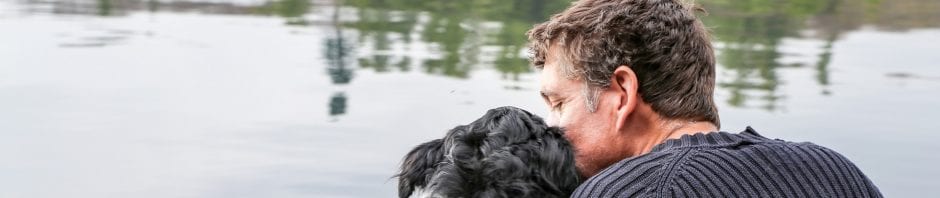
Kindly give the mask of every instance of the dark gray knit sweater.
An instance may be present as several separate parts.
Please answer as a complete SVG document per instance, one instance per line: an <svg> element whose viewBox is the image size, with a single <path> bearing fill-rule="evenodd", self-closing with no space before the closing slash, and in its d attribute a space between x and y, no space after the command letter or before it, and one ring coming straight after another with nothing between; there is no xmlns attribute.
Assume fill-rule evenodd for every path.
<svg viewBox="0 0 940 198"><path fill-rule="evenodd" d="M573 193L572 197L881 197L879 190L852 162L834 151L811 143L796 143L769 139L761 136L749 127L739 134L720 132L690 135L686 135L678 139L669 140L653 148L650 153L626 159L612 165L586 181Z"/></svg>

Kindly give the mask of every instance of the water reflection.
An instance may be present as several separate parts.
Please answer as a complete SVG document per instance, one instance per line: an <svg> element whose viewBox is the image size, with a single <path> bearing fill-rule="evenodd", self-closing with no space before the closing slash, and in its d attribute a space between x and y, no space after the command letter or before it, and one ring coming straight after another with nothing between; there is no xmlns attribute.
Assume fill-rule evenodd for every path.
<svg viewBox="0 0 940 198"><path fill-rule="evenodd" d="M98 0L98 15L104 16L108 16L111 15L111 11L113 7L112 2L112 0Z"/></svg>
<svg viewBox="0 0 940 198"><path fill-rule="evenodd" d="M418 68L425 73L460 78L469 78L470 71L480 68L492 68L501 73L504 79L518 80L519 74L531 72L526 56L524 33L535 23L543 21L569 4L568 0L525 0L506 2L479 0L455 1L407 0L358 0L336 1L282 0L265 2L259 5L207 2L136 0L96 0L92 10L90 4L82 1L51 2L55 14L92 14L104 16L120 16L134 10L163 11L196 11L208 13L251 15L276 15L282 17L287 25L327 24L334 27L335 31L325 42L328 73L334 84L348 84L351 80L356 66L378 72L409 71ZM734 107L755 107L772 111L779 108L787 95L777 90L782 83L778 74L780 70L812 70L821 95L831 95L829 63L832 53L832 45L844 33L864 27L870 27L891 31L903 31L914 28L940 27L939 2L930 0L903 0L889 1L867 0L781 0L740 2L716 0L699 1L709 12L703 18L717 39L720 73L718 84L722 91L729 94L725 102ZM786 39L818 40L818 52L781 52L781 44ZM62 43L61 47L101 47L120 41L124 37L104 36L85 38L83 42ZM308 14L317 6L332 7L320 10L334 13L330 19L309 19ZM33 4L50 4L45 1L28 1ZM351 8L345 13L342 8Z"/></svg>
<svg viewBox="0 0 940 198"><path fill-rule="evenodd" d="M7 183L32 187L13 187L27 197L62 197L33 195L42 192L66 194L93 192L80 183L98 187L102 193L123 189L139 193L201 191L186 181L219 184L224 191L283 192L302 186L302 195L345 194L373 197L394 194L394 182L385 182L407 148L497 105L516 105L539 111L541 103L532 91L533 75L526 58L524 31L570 4L569 0L465 1L403 0L66 0L0 1L0 16L6 39L0 47L0 76L2 145L11 145L6 163L23 175ZM931 111L937 108L935 91L940 82L931 52L938 30L914 30L940 27L940 0L776 0L756 1L698 0L711 12L703 18L714 34L719 58L719 95L724 123L757 125L775 137L832 145L867 169L884 190L903 197L933 187L935 157L919 151L935 150ZM49 187L32 189L63 178L80 178ZM226 184L243 180L257 188ZM33 166L35 158L50 158L41 166ZM152 185L150 181L181 184L177 186ZM127 178L158 178L130 182ZM83 166L71 167L81 157ZM857 123L882 123L863 127ZM187 197L161 194L154 197ZM287 167L303 170L282 172ZM100 175L103 166L111 172ZM155 186L151 192L138 189ZM258 195L246 197L286 197Z"/></svg>
<svg viewBox="0 0 940 198"><path fill-rule="evenodd" d="M342 92L337 92L330 98L329 103L329 112L330 116L334 117L345 114L346 113L347 99L344 93Z"/></svg>
<svg viewBox="0 0 940 198"><path fill-rule="evenodd" d="M707 25L712 28L718 44L719 67L723 74L719 80L720 91L730 95L725 102L732 106L746 108L753 107L773 111L781 107L787 94L777 90L782 83L778 74L779 70L812 70L821 95L831 95L829 63L832 55L832 46L842 33L856 30L865 25L898 31L914 28L939 27L937 14L921 7L912 12L898 10L918 5L929 8L937 6L938 2L926 0L882 1L813 0L736 2L735 1L700 1L710 12L704 18ZM357 8L357 20L344 25L359 32L359 42L371 44L370 49L379 52L390 50L393 45L408 45L413 42L431 43L437 45L433 52L440 53L440 57L422 61L421 65L426 73L467 79L468 71L481 67L491 67L503 74L504 78L517 79L520 73L530 72L524 53L525 38L523 34L532 24L545 20L549 14L565 7L569 1L521 1L491 5L486 1L417 1L411 0L367 1L349 1L346 5ZM359 66L381 72L399 70L408 72L409 57L380 54L360 56ZM782 52L781 47L785 39L818 41L818 52ZM920 18L919 23L886 23L886 17L907 19Z"/></svg>
<svg viewBox="0 0 940 198"><path fill-rule="evenodd" d="M349 1L346 5L357 8L357 20L346 24L350 28L361 32L359 41L372 44L371 48L379 51L390 50L390 46L397 44L409 46L414 42L430 43L434 44L433 52L439 56L419 61L423 72L461 78L468 78L468 72L478 67L492 67L504 74L505 78L518 79L518 74L530 71L524 52L525 40L524 33L536 22L544 21L550 14L562 9L568 5L568 1L531 0L500 3L489 1L416 1L410 0L366 1ZM389 71L391 66L403 71L410 70L409 66L413 60L406 55L397 57L385 54L377 54L359 59L363 67L382 72Z"/></svg>
<svg viewBox="0 0 940 198"><path fill-rule="evenodd" d="M712 28L714 36L718 38L718 54L720 69L730 74L720 76L719 86L730 94L726 102L732 106L747 107L747 101L757 101L761 103L754 106L773 111L780 106L780 100L785 98L786 94L777 91L780 81L777 72L782 69L812 69L815 73L815 80L820 87L819 94L830 95L830 73L828 67L832 54L832 46L841 34L858 29L864 24L896 30L935 27L940 26L936 13L926 12L908 12L890 9L878 9L885 7L891 8L918 5L929 7L938 7L937 1L912 0L896 1L793 0L791 1L750 1L745 3L726 1L701 1L709 11L709 15L704 18L705 23ZM816 40L822 43L818 54L810 54L799 52L782 53L780 45L787 38ZM871 16L894 15L900 13L921 14L927 23L883 24L884 18ZM783 62L786 58L798 59L794 62Z"/></svg>
<svg viewBox="0 0 940 198"><path fill-rule="evenodd" d="M62 37L68 39L68 41L59 44L58 46L64 48L75 48L98 47L102 47L114 45L122 43L130 37L135 35L137 33L131 30L109 29L90 29L86 31L88 35L75 36L69 35L59 35Z"/></svg>
<svg viewBox="0 0 940 198"><path fill-rule="evenodd" d="M268 2L263 5L258 7L255 12L265 14L275 14L284 18L285 18L285 24L290 25L308 25L308 21L303 17L311 9L311 4L309 0L277 0L275 1Z"/></svg>
<svg viewBox="0 0 940 198"><path fill-rule="evenodd" d="M325 52L324 56L327 60L328 68L327 66L328 73L334 85L342 85L350 83L354 74L354 69L349 67L351 54L353 48L347 38L347 35L343 33L343 29L340 25L340 11L339 3L333 6L331 18L332 30L335 30L331 35L326 37L324 44ZM344 92L338 92L333 94L329 101L329 114L335 122L337 117L346 113L347 98Z"/></svg>

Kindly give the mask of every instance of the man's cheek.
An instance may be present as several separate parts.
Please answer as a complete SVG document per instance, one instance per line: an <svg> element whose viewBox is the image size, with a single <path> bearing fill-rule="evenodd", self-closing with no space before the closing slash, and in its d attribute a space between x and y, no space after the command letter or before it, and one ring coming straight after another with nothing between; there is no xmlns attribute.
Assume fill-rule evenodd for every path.
<svg viewBox="0 0 940 198"><path fill-rule="evenodd" d="M567 128L578 128L578 122L569 114L558 113L554 115L557 116L557 122L558 126L564 127Z"/></svg>
<svg viewBox="0 0 940 198"><path fill-rule="evenodd" d="M584 145L581 143L583 137L579 130L577 128L573 128L565 127L564 137L571 143L573 147L578 148Z"/></svg>
<svg viewBox="0 0 940 198"><path fill-rule="evenodd" d="M549 116L547 124L550 126L561 126L560 123L560 118L558 114L554 111L552 111Z"/></svg>

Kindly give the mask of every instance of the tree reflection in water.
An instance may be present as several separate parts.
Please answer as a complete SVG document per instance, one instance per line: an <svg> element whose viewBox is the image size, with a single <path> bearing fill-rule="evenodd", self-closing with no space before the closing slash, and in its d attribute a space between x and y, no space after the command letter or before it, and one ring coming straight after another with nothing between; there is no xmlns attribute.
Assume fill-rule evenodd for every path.
<svg viewBox="0 0 940 198"><path fill-rule="evenodd" d="M254 6L237 4L189 1L117 0L96 0L89 3L82 1L69 1L50 4L55 13L121 16L132 10L144 10L170 12L188 12L195 11L224 14L257 15L276 15L284 18L287 25L307 25L328 24L336 30L324 42L327 73L336 86L350 83L356 69L366 69L378 72L407 72L417 69L428 74L471 79L470 72L476 69L492 69L500 73L506 80L519 80L519 75L532 71L526 58L526 40L524 33L536 23L544 21L570 4L570 0L528 0L506 1L480 0L448 1L426 0L348 0L344 1L278 0ZM829 68L833 44L845 33L867 27L885 31L904 31L915 28L940 28L940 0L750 0L740 1L718 0L698 0L709 13L701 16L716 38L716 51L719 67L718 94L727 93L726 103L734 107L757 108L774 111L782 107L787 94L777 89L783 84L779 72L785 70L808 70L815 73L813 81L822 95L836 94L830 87L832 77ZM810 40L818 43L818 52L794 52L780 51L786 39ZM331 11L334 16L326 21L312 21L306 17L317 6L333 6L319 11ZM342 9L348 10L349 19L339 20ZM787 62L781 60L795 57L801 61ZM49 3L42 1L27 1L34 4Z"/></svg>
<svg viewBox="0 0 940 198"><path fill-rule="evenodd" d="M354 75L353 70L348 65L352 48L346 38L340 25L340 19L339 4L335 4L331 18L334 32L326 38L324 44L326 48L324 56L328 64L327 73L329 74L334 85L344 85L350 83ZM339 116L345 114L347 105L347 98L344 92L340 91L333 94L329 101L329 115L335 120Z"/></svg>
<svg viewBox="0 0 940 198"><path fill-rule="evenodd" d="M825 0L795 0L743 1L704 0L698 1L709 12L702 16L707 26L712 28L719 62L718 92L728 93L726 103L734 107L763 109L775 111L782 107L787 94L777 89L783 84L778 73L782 70L809 69L816 73L815 79L806 79L816 82L822 95L833 94L828 66L832 55L832 45L843 33L855 30L866 24L893 30L940 26L937 21L925 20L921 23L890 23L890 18L912 19L917 16L939 18L937 13L928 10L940 8L940 3L926 0L877 1ZM360 20L346 23L345 27L361 32L360 41L374 44L374 49L383 50L397 43L423 42L437 44L441 58L426 60L421 63L426 73L469 79L468 72L478 68L492 68L501 73L505 79L518 80L518 74L531 72L525 53L526 40L524 33L534 24L548 19L549 15L563 9L571 1L553 0L514 1L498 3L482 0L457 1L398 0L352 0L345 4L357 8ZM360 66L380 72L393 71L388 68L394 60L405 61L410 59L382 54L360 58ZM781 51L781 46L786 38L818 41L819 53ZM781 62L782 58L805 57L796 62ZM398 35L403 39L395 40L390 35ZM421 35L416 41L410 35ZM417 20L423 17L430 18L425 21Z"/></svg>

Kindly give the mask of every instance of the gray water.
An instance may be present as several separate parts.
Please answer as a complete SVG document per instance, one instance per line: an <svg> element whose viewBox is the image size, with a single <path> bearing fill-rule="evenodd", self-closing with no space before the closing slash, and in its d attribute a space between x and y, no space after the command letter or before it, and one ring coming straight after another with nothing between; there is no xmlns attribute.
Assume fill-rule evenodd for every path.
<svg viewBox="0 0 940 198"><path fill-rule="evenodd" d="M567 6L567 0L486 1L368 0L328 1L285 0L281 1L244 0L224 1L71 0L67 1L0 0L0 190L0 197L391 197L395 195L394 173L402 155L415 145L440 136L449 128L473 120L495 106L518 106L546 116L547 111L538 95L535 74L525 59L525 30ZM927 196L940 186L938 144L930 141L940 137L938 117L940 90L940 2L932 0L853 1L843 0L745 1L701 0L709 14L703 18L714 34L719 58L717 97L724 131L739 131L750 125L766 136L794 141L810 141L837 150L855 162L889 198Z"/></svg>

